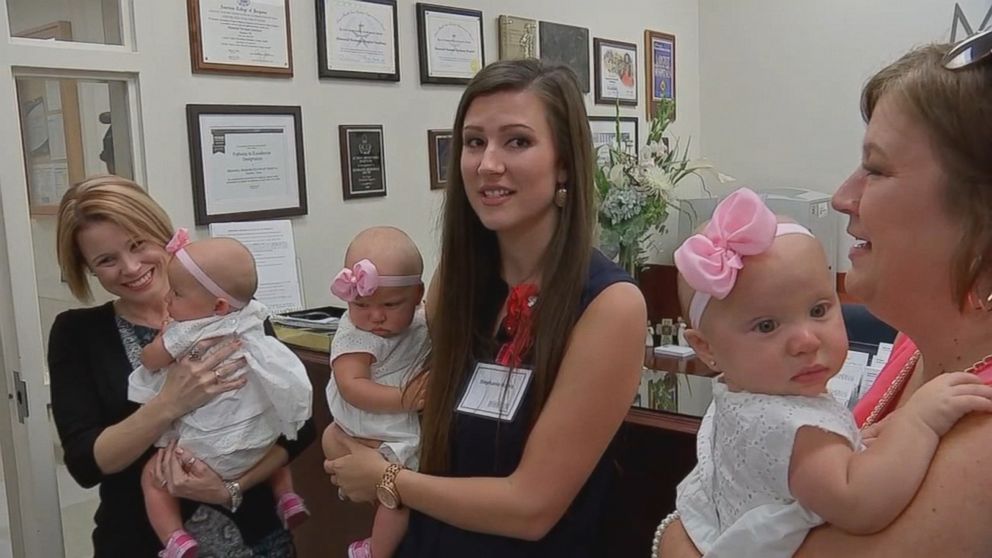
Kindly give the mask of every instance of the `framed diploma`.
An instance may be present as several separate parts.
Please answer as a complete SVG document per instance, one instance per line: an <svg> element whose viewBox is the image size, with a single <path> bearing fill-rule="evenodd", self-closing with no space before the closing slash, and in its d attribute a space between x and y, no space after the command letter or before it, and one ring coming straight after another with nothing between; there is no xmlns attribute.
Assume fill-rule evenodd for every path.
<svg viewBox="0 0 992 558"><path fill-rule="evenodd" d="M187 105L187 114L194 199L195 223L201 225L217 222L267 219L307 214L307 207L301 110L298 106L205 105Z"/></svg>
<svg viewBox="0 0 992 558"><path fill-rule="evenodd" d="M293 75L290 28L289 0L187 0L192 71L196 73L231 73L289 77Z"/></svg>
<svg viewBox="0 0 992 558"><path fill-rule="evenodd" d="M448 84L466 84L484 65L484 49L482 15L480 11L417 3L418 36L421 83Z"/></svg>
<svg viewBox="0 0 992 558"><path fill-rule="evenodd" d="M675 35L648 30L644 30L646 70L645 76L647 107L647 116L649 120L654 117L657 103L665 98L675 101Z"/></svg>
<svg viewBox="0 0 992 558"><path fill-rule="evenodd" d="M428 142L430 177L430 190L445 189L448 183L448 165L451 154L451 150L453 138L452 130L447 129L445 130L428 130Z"/></svg>
<svg viewBox="0 0 992 558"><path fill-rule="evenodd" d="M316 0L318 57L318 76L323 77L394 81L399 81L400 77L398 61L398 33L396 0Z"/></svg>
<svg viewBox="0 0 992 558"><path fill-rule="evenodd" d="M498 19L499 60L510 59L535 58L539 55L537 51L538 43L538 21L531 19L505 15L500 15Z"/></svg>
<svg viewBox="0 0 992 558"><path fill-rule="evenodd" d="M595 102L599 104L615 104L636 106L638 101L636 44L595 38L594 42L595 78Z"/></svg>
<svg viewBox="0 0 992 558"><path fill-rule="evenodd" d="M345 200L361 198L386 196L386 187L384 167L384 150L383 127L379 125L339 125L339 134L342 176L343 196Z"/></svg>

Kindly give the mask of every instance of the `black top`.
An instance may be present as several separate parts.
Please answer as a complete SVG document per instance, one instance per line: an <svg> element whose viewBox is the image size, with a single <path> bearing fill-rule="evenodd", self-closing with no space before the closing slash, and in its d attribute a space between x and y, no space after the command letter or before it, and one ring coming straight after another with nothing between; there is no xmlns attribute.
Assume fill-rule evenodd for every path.
<svg viewBox="0 0 992 558"><path fill-rule="evenodd" d="M92 537L95 557L155 557L162 547L147 518L140 482L142 467L155 450L152 446L137 460L121 472L104 475L96 464L93 451L95 441L104 428L120 422L138 409L139 405L127 399L128 377L132 370L118 328L112 302L98 307L65 311L58 315L51 329L48 354L51 385L52 412L65 455L64 459L69 473L84 488L99 484L100 502L94 519L96 526ZM250 546L282 527L275 513L275 504L271 489L263 483L244 493L242 505L234 515L221 507L215 507L232 516L246 544ZM307 421L294 441L278 440L293 459L315 439L313 421ZM195 511L197 504L183 501L183 520Z"/></svg>
<svg viewBox="0 0 992 558"><path fill-rule="evenodd" d="M605 503L614 479L613 446L612 442L562 518L543 539L535 542L462 530L415 511L412 512L408 531L396 558L446 558L450 557L493 558L553 557L583 558L597 555ZM533 405L533 394L528 390L513 421L508 422L455 412L451 445L451 477L506 477L513 473L519 464L529 432L532 417L526 412ZM633 282L630 276L598 251L593 251L588 276L579 304L580 315L597 295L608 286L618 282ZM507 295L507 287L503 283L501 292L494 293L496 312ZM467 388L468 374L461 389Z"/></svg>

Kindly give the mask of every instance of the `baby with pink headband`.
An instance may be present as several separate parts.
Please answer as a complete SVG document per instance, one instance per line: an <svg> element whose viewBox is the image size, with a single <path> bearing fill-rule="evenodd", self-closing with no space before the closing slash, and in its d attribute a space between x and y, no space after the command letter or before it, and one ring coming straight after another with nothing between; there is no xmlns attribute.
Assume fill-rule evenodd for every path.
<svg viewBox="0 0 992 558"><path fill-rule="evenodd" d="M755 193L745 188L732 193L716 207L712 220L674 252L679 275L679 299L691 320L685 337L705 364L720 375L713 382L713 400L701 424L697 440L697 465L677 488L677 512L696 547L707 557L770 558L793 556L810 529L825 522L857 535L881 531L901 513L921 485L941 436L962 416L975 410L992 411L992 389L971 374L949 373L927 384L875 431L866 433L867 449L848 409L826 393L826 382L842 368L848 347L840 305L822 246L806 228L778 219Z"/></svg>
<svg viewBox="0 0 992 558"><path fill-rule="evenodd" d="M420 304L424 294L422 257L414 242L401 230L391 227L373 227L360 232L351 242L346 253L344 267L332 281L331 292L348 303L348 309L341 319L331 345L330 362L333 376L327 387L327 400L334 422L324 431L323 446L327 459L333 460L350 452L337 437L340 431L379 451L390 463L414 470L418 467L420 427L417 411L423 407L422 392L426 375L421 369L429 349L429 338L424 313ZM353 543L348 550L348 558L389 558L397 549L406 531L409 511L379 506L370 538Z"/></svg>
<svg viewBox="0 0 992 558"><path fill-rule="evenodd" d="M197 353L196 343L203 339L237 335L242 345L230 360L244 358L246 365L231 378L245 377L243 388L222 392L209 402L178 420L156 443L159 448L174 442L192 457L185 463L192 467L198 458L226 481L235 508L240 500L239 478L262 459L281 435L292 440L311 413L312 389L303 364L286 346L264 333L263 321L270 315L268 309L253 298L258 283L253 256L240 242L229 238L213 238L190 243L186 229L179 229L165 249L173 256L166 267L169 280L168 310L171 320L141 354L142 365L129 376L128 398L141 404L149 401L159 392L165 380L164 368L183 355ZM142 486L150 522L165 547L161 555L167 558L194 558L200 545L183 527L178 500L154 481L152 470L157 459L149 459L142 474ZM289 467L282 467L268 479L277 501L277 513L286 528L293 528L309 516L301 497L294 492Z"/></svg>

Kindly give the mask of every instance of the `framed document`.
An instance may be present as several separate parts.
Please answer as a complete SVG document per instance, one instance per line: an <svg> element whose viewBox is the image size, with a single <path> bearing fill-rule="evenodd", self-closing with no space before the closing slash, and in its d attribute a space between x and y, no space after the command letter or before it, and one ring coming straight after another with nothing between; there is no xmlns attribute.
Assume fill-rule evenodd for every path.
<svg viewBox="0 0 992 558"><path fill-rule="evenodd" d="M654 116L657 102L663 99L675 100L675 35L648 30L644 30L646 70L645 77L647 100L647 117L650 121Z"/></svg>
<svg viewBox="0 0 992 558"><path fill-rule="evenodd" d="M398 61L398 34L396 0L316 0L318 57L318 76L324 77L392 81L399 81L400 77Z"/></svg>
<svg viewBox="0 0 992 558"><path fill-rule="evenodd" d="M597 168L601 168L609 162L609 147L616 147L618 122L618 118L611 116L588 116L593 146L597 159ZM619 126L620 142L625 152L635 156L638 152L638 119L634 117L619 117Z"/></svg>
<svg viewBox="0 0 992 558"><path fill-rule="evenodd" d="M537 58L538 36L538 24L536 20L506 15L502 15L498 17L499 60L512 59Z"/></svg>
<svg viewBox="0 0 992 558"><path fill-rule="evenodd" d="M636 44L595 38L594 43L595 77L595 102L599 104L615 104L636 106L638 101Z"/></svg>
<svg viewBox="0 0 992 558"><path fill-rule="evenodd" d="M447 129L445 130L428 130L428 143L430 175L430 189L433 190L446 188L448 183L448 167L453 138L452 130Z"/></svg>
<svg viewBox="0 0 992 558"><path fill-rule="evenodd" d="M289 0L187 0L192 67L193 73L231 73L289 77L293 75L290 28Z"/></svg>
<svg viewBox="0 0 992 558"><path fill-rule="evenodd" d="M565 65L575 72L582 93L588 93L590 89L589 52L589 29L550 22L542 21L539 24L539 32L540 56L541 60L549 63Z"/></svg>
<svg viewBox="0 0 992 558"><path fill-rule="evenodd" d="M384 166L384 150L383 129L382 125L339 125L339 132L343 195L345 200L360 198L386 196L386 188Z"/></svg>
<svg viewBox="0 0 992 558"><path fill-rule="evenodd" d="M421 83L448 84L466 84L484 65L484 49L482 15L480 11L417 3L418 40Z"/></svg>
<svg viewBox="0 0 992 558"><path fill-rule="evenodd" d="M307 214L301 111L299 106L187 105L187 114L194 199L195 223L201 225L217 222L266 219Z"/></svg>

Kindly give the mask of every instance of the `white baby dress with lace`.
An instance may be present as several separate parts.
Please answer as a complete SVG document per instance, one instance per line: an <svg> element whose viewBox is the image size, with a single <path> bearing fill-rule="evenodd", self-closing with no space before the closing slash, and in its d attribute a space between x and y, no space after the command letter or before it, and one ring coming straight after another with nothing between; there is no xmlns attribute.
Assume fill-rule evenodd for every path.
<svg viewBox="0 0 992 558"><path fill-rule="evenodd" d="M347 312L341 318L331 346L330 360L332 364L337 357L351 353L366 353L371 355L374 361L371 367L371 380L378 384L403 389L417 371L417 366L425 355L428 339L428 332L423 310L419 309L408 329L392 337L384 337L358 329L351 320ZM407 468L416 470L419 464L418 455L420 432L419 419L416 412L386 413L369 412L352 406L340 394L333 375L327 386L326 393L331 415L335 423L347 434L356 437L382 441L380 452L390 462L402 464Z"/></svg>
<svg viewBox="0 0 992 558"><path fill-rule="evenodd" d="M792 557L810 529L824 522L820 517L801 506L792 495L789 486L789 467L795 435L801 426L813 426L844 437L856 451L861 448L860 434L848 409L826 394L818 396L789 396L731 392L719 378L713 381L713 400L702 421L697 438L697 465L678 486L676 503L684 525L695 545L707 557L763 558Z"/></svg>
<svg viewBox="0 0 992 558"><path fill-rule="evenodd" d="M167 352L175 358L182 357L198 340L237 334L243 346L227 360L245 357L248 366L229 377L234 378L244 375L248 378L244 387L222 393L201 407L183 416L156 443L160 448L178 437L179 445L201 459L224 479L235 479L260 460L279 436L295 439L298 430L311 415L312 401L312 388L303 364L296 355L275 338L265 335L263 323L269 314L268 308L254 299L243 308L226 315L169 323L162 335ZM153 371L141 366L133 371L129 377L128 399L145 404L158 393L165 381L165 370Z"/></svg>

